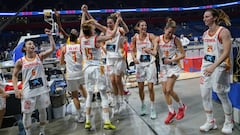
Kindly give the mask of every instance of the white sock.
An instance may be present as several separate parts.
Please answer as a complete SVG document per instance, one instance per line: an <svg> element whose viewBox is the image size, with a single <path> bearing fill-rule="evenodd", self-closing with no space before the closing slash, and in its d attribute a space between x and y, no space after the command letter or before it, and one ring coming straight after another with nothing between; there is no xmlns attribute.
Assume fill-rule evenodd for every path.
<svg viewBox="0 0 240 135"><path fill-rule="evenodd" d="M121 102L120 101L119 102L120 98L117 94L116 96L116 103L117 103Z"/></svg>
<svg viewBox="0 0 240 135"><path fill-rule="evenodd" d="M154 102L151 101L151 109L152 109L156 108L154 106Z"/></svg>
<svg viewBox="0 0 240 135"><path fill-rule="evenodd" d="M123 103L123 96L121 95L119 95L120 102L118 103Z"/></svg>
<svg viewBox="0 0 240 135"><path fill-rule="evenodd" d="M40 125L40 132L44 132L45 130L45 125Z"/></svg>
<svg viewBox="0 0 240 135"><path fill-rule="evenodd" d="M31 128L27 128L29 129L25 129L26 135L31 135Z"/></svg>
<svg viewBox="0 0 240 135"><path fill-rule="evenodd" d="M82 116L82 112L80 108L78 111L77 109L77 114L80 118Z"/></svg>
<svg viewBox="0 0 240 135"><path fill-rule="evenodd" d="M207 118L207 122L208 120L209 122L213 120L213 113L206 113Z"/></svg>
<svg viewBox="0 0 240 135"><path fill-rule="evenodd" d="M173 114L175 110L174 111L173 105L168 105L169 112L171 112Z"/></svg>
<svg viewBox="0 0 240 135"><path fill-rule="evenodd" d="M232 122L232 114L228 115L225 114L225 122Z"/></svg>
<svg viewBox="0 0 240 135"><path fill-rule="evenodd" d="M178 107L181 108L183 107L183 104L181 100L178 102Z"/></svg>
<svg viewBox="0 0 240 135"><path fill-rule="evenodd" d="M109 116L109 112L102 112L103 117L104 121L105 122L110 121Z"/></svg>
<svg viewBox="0 0 240 135"><path fill-rule="evenodd" d="M144 104L145 106L144 100L141 101L143 107Z"/></svg>
<svg viewBox="0 0 240 135"><path fill-rule="evenodd" d="M86 121L90 121L90 114L86 114Z"/></svg>

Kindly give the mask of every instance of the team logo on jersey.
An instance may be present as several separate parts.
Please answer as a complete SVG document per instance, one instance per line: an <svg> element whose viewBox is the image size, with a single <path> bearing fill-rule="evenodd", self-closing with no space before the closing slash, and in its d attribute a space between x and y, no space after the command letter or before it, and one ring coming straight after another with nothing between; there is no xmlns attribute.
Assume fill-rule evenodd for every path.
<svg viewBox="0 0 240 135"><path fill-rule="evenodd" d="M213 48L212 45L208 45L207 52L213 52Z"/></svg>

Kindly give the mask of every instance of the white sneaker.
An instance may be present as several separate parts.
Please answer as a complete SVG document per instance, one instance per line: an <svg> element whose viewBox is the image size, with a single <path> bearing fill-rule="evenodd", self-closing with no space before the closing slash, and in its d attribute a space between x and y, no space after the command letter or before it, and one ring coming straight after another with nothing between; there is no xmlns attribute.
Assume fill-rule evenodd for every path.
<svg viewBox="0 0 240 135"><path fill-rule="evenodd" d="M231 134L233 129L234 125L232 121L228 122L225 121L225 122L221 131L223 132L221 133L227 134Z"/></svg>
<svg viewBox="0 0 240 135"><path fill-rule="evenodd" d="M115 99L114 101L113 97L112 100L109 100L109 106L111 107L115 107L117 103Z"/></svg>
<svg viewBox="0 0 240 135"><path fill-rule="evenodd" d="M217 129L217 126L215 122L215 119L211 121L208 121L203 125L200 127L200 131L208 132L209 130L213 129Z"/></svg>
<svg viewBox="0 0 240 135"><path fill-rule="evenodd" d="M143 116L146 115L146 105L144 104L142 104L141 109L141 114L139 115Z"/></svg>
<svg viewBox="0 0 240 135"><path fill-rule="evenodd" d="M150 119L151 118L152 119L156 119L157 115L156 116L156 111L153 109L151 109Z"/></svg>
<svg viewBox="0 0 240 135"><path fill-rule="evenodd" d="M124 103L120 103L120 106L118 112L121 113L126 109L126 107Z"/></svg>
<svg viewBox="0 0 240 135"><path fill-rule="evenodd" d="M45 135L45 132L43 131L41 131L40 130L39 135Z"/></svg>
<svg viewBox="0 0 240 135"><path fill-rule="evenodd" d="M116 103L116 105L114 107L114 114L115 114L119 113L120 103Z"/></svg>
<svg viewBox="0 0 240 135"><path fill-rule="evenodd" d="M79 115L75 117L75 121L79 123L84 123L85 121L85 117L83 115Z"/></svg>

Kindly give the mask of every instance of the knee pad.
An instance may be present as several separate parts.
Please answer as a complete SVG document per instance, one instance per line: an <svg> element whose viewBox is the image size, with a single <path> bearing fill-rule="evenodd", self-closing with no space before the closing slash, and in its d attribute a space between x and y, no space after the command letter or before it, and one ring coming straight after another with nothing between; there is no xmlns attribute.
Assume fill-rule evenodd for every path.
<svg viewBox="0 0 240 135"><path fill-rule="evenodd" d="M212 92L211 88L201 88L201 93L203 105L205 111L211 111L213 107L212 103L211 94L212 93L211 90Z"/></svg>
<svg viewBox="0 0 240 135"><path fill-rule="evenodd" d="M37 110L39 111L39 120L42 124L43 123L47 121L47 116L46 109L41 109Z"/></svg>
<svg viewBox="0 0 240 135"><path fill-rule="evenodd" d="M31 121L32 121L31 117L32 113L23 113L23 122L24 128L30 128L32 123Z"/></svg>
<svg viewBox="0 0 240 135"><path fill-rule="evenodd" d="M108 99L107 96L106 91L100 91L102 102L102 108L108 108L109 107L108 103Z"/></svg>
<svg viewBox="0 0 240 135"><path fill-rule="evenodd" d="M222 104L223 109L225 114L232 114L232 105L227 93L219 93L217 94Z"/></svg>

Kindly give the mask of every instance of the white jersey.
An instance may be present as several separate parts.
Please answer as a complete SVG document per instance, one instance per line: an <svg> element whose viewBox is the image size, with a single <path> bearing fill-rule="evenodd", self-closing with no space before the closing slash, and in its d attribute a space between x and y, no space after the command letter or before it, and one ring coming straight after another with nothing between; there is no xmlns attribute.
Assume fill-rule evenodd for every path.
<svg viewBox="0 0 240 135"><path fill-rule="evenodd" d="M93 36L89 38L82 37L81 40L81 47L83 55L83 67L84 71L88 66L99 66L101 63L101 48L96 47L96 40L97 36Z"/></svg>
<svg viewBox="0 0 240 135"><path fill-rule="evenodd" d="M139 66L145 66L150 64L154 62L155 62L155 57L152 55L148 54L143 51L144 48L149 48L153 49L153 44L151 42L149 37L149 33L148 32L146 38L142 41L140 40L139 35L138 33L136 36L136 43L137 55L137 59L139 62Z"/></svg>
<svg viewBox="0 0 240 135"><path fill-rule="evenodd" d="M82 57L81 48L80 44L67 44L65 47L65 54L64 56L66 64L66 79L69 80L73 80L80 79L82 74Z"/></svg>
<svg viewBox="0 0 240 135"><path fill-rule="evenodd" d="M223 52L223 46L221 42L219 40L219 35L220 33L223 29L223 27L219 27L215 34L213 35L209 35L209 30L205 31L202 38L203 38L204 50L204 56L202 64L202 68L208 67L209 66L215 62L220 56ZM224 62L220 64L223 66L225 66L226 63Z"/></svg>
<svg viewBox="0 0 240 135"><path fill-rule="evenodd" d="M42 62L39 57L40 56L36 55L35 59L31 61L27 60L25 56L21 58L22 66L22 74L23 88L22 90L23 94L23 98L28 98L37 96L50 91L49 90L47 83L47 80L46 80L44 68Z"/></svg>
<svg viewBox="0 0 240 135"><path fill-rule="evenodd" d="M120 26L117 30L117 31L114 38L110 39L111 40L106 41L106 48L107 54L107 58L122 58L122 54L120 46L120 41L119 43L121 35L120 30ZM106 36L112 35L111 34L114 32L108 28L107 27Z"/></svg>
<svg viewBox="0 0 240 135"><path fill-rule="evenodd" d="M166 65L164 64L163 64L163 60L161 59L167 58L171 59L175 57L176 57L177 52L177 48L175 44L175 41L176 37L174 34L171 40L167 42L165 41L164 40L164 35L160 35L159 38L160 38L159 47L159 55L161 64L160 65L162 64L162 65Z"/></svg>

